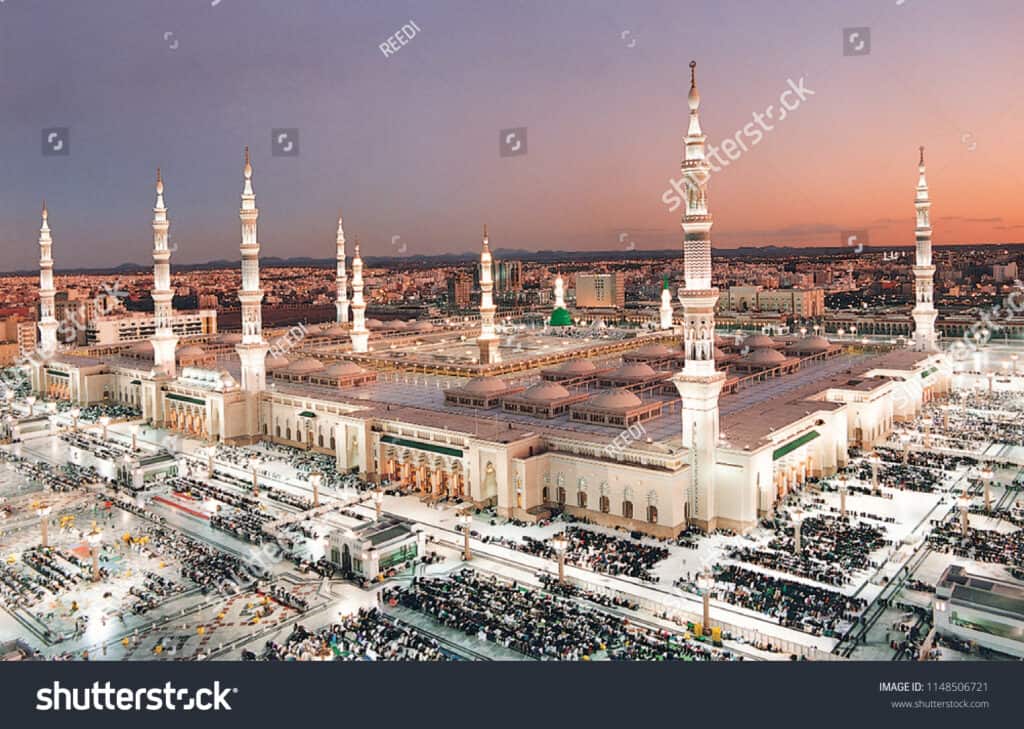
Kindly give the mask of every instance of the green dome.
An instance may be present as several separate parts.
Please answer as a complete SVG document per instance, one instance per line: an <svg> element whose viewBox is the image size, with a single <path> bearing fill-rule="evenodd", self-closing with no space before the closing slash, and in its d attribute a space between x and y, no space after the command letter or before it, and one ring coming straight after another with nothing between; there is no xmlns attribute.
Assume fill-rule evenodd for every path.
<svg viewBox="0 0 1024 729"><path fill-rule="evenodd" d="M560 307L553 310L549 323L550 326L571 326L573 322L570 313L564 308Z"/></svg>

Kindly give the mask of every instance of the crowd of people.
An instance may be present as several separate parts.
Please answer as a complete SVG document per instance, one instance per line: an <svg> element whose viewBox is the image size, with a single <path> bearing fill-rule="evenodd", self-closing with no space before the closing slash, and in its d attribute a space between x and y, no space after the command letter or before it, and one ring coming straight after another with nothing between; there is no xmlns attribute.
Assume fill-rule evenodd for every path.
<svg viewBox="0 0 1024 729"><path fill-rule="evenodd" d="M612 613L582 605L578 599L568 600L542 589L535 589L466 568L447 578L419 578L409 588L386 588L382 596L386 602L422 612L441 624L539 660L590 660L601 657L617 660L725 660L733 657L729 652L708 646L678 633L651 629Z"/></svg>
<svg viewBox="0 0 1024 729"><path fill-rule="evenodd" d="M442 650L436 641L412 627L391 619L375 608L368 608L343 618L340 622L312 631L298 624L282 645L269 640L260 659L268 661L296 661L319 660L352 661L363 660L396 661L449 661L452 656Z"/></svg>
<svg viewBox="0 0 1024 729"><path fill-rule="evenodd" d="M966 538L962 534L962 528L958 517L954 516L944 520L932 520L932 529L927 539L929 545L933 550L988 563L1002 564L1017 570L1024 570L1024 529L1018 529L1011 532L1000 532L995 530L968 528Z"/></svg>
<svg viewBox="0 0 1024 729"><path fill-rule="evenodd" d="M776 577L735 565L728 565L715 574L714 598L768 615L777 620L780 625L816 635L835 636L844 630L843 625L855 623L867 605L863 598L845 596L834 590Z"/></svg>

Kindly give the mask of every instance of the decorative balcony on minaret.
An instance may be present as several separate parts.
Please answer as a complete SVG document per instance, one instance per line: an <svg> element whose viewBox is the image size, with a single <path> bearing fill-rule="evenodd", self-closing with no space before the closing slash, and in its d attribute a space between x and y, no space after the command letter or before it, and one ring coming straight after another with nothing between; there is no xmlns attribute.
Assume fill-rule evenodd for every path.
<svg viewBox="0 0 1024 729"><path fill-rule="evenodd" d="M691 86L688 98L690 118L681 168L685 182L686 206L683 218L685 283L678 295L683 308L684 368L673 379L682 401L682 445L690 450L689 521L707 531L715 530L717 516L715 482L716 454L719 437L719 395L725 381L725 374L716 370L714 358L715 312L718 292L712 285L710 229L713 221L707 205L707 185L711 167L705 157L705 136L702 132L698 114L700 98L695 79L696 62L691 62Z"/></svg>
<svg viewBox="0 0 1024 729"><path fill-rule="evenodd" d="M363 267L358 236L356 236L354 257L352 262L353 278L352 288L353 294L351 306L353 317L351 334L352 352L357 353L368 353L368 346L369 332L366 326L365 319L366 304L364 298Z"/></svg>
<svg viewBox="0 0 1024 729"><path fill-rule="evenodd" d="M346 253L342 217L339 213L336 241L336 322L342 324L347 324L349 320L349 304L347 292Z"/></svg>

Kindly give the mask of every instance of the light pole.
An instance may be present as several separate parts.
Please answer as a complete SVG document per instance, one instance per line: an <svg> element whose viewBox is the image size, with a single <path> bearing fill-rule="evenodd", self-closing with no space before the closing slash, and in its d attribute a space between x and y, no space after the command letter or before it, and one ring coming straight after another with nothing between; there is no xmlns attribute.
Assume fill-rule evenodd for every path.
<svg viewBox="0 0 1024 729"><path fill-rule="evenodd" d="M845 519L847 515L846 505L848 489L847 482L847 477L843 474L839 476L839 482L838 489L840 497L841 517Z"/></svg>
<svg viewBox="0 0 1024 729"><path fill-rule="evenodd" d="M869 459L872 467L872 495L877 495L880 491L878 481L878 468L881 460L876 451L873 451Z"/></svg>
<svg viewBox="0 0 1024 729"><path fill-rule="evenodd" d="M251 467L252 489L253 495L257 497L259 496L259 484L258 477L255 465L252 465Z"/></svg>
<svg viewBox="0 0 1024 729"><path fill-rule="evenodd" d="M31 417L34 413L34 405L36 401L36 397L34 395L30 395L26 397L27 410L28 409L27 415Z"/></svg>
<svg viewBox="0 0 1024 729"><path fill-rule="evenodd" d="M900 435L900 439L903 445L903 464L906 465L909 460L910 446L911 438L910 434L905 432Z"/></svg>
<svg viewBox="0 0 1024 729"><path fill-rule="evenodd" d="M383 489L379 486L373 490L372 497L375 507L375 518L379 523L382 515Z"/></svg>
<svg viewBox="0 0 1024 729"><path fill-rule="evenodd" d="M92 578L94 582L100 581L99 560L99 556L102 539L102 534L94 521L92 531L86 535L86 540L90 547L92 559Z"/></svg>
<svg viewBox="0 0 1024 729"><path fill-rule="evenodd" d="M111 420L109 416L104 415L99 418L99 420L101 427L102 440L106 441L108 437L108 428L110 424Z"/></svg>
<svg viewBox="0 0 1024 729"><path fill-rule="evenodd" d="M463 528L464 541L463 556L463 560L468 562L472 558L470 546L470 528L472 521L472 516L467 512L463 512L458 517L459 522Z"/></svg>
<svg viewBox="0 0 1024 729"><path fill-rule="evenodd" d="M987 463L980 471L979 475L984 487L984 507L986 513L991 513L991 493L990 489L992 480L994 475L993 469Z"/></svg>
<svg viewBox="0 0 1024 729"><path fill-rule="evenodd" d="M319 471L315 471L310 474L309 478L313 491L313 505L315 509L320 506L320 489L322 481L322 475Z"/></svg>
<svg viewBox="0 0 1024 729"><path fill-rule="evenodd" d="M51 506L41 505L35 510L40 519L40 523L41 541L40 545L44 548L48 547L48 518L52 510Z"/></svg>
<svg viewBox="0 0 1024 729"><path fill-rule="evenodd" d="M805 511L800 507L795 507L791 513L791 517L794 527L794 542L795 554L800 555L802 552L801 527L803 521L806 515Z"/></svg>
<svg viewBox="0 0 1024 729"><path fill-rule="evenodd" d="M696 583L702 595L703 605L702 633L707 633L710 629L710 598L711 590L714 584L714 579L712 574L709 569L705 568L697 577Z"/></svg>
<svg viewBox="0 0 1024 729"><path fill-rule="evenodd" d="M968 494L965 491L958 499L958 506L960 511L961 521L961 533L963 538L967 538L969 526L969 511L971 500Z"/></svg>
<svg viewBox="0 0 1024 729"><path fill-rule="evenodd" d="M209 480L213 478L214 474L214 458L213 453L211 450L208 454L207 463L207 479Z"/></svg>
<svg viewBox="0 0 1024 729"><path fill-rule="evenodd" d="M565 553L568 547L568 541L565 536L564 532L560 532L552 538L551 545L556 553L558 565L558 578L559 584L565 584Z"/></svg>
<svg viewBox="0 0 1024 729"><path fill-rule="evenodd" d="M72 407L69 412L72 419L72 426L73 432L78 432L78 420L81 414L80 408L76 407Z"/></svg>
<svg viewBox="0 0 1024 729"><path fill-rule="evenodd" d="M133 453L137 451L137 443L139 430L139 426L137 424L133 424L130 428L131 438L131 449Z"/></svg>
<svg viewBox="0 0 1024 729"><path fill-rule="evenodd" d="M1011 365L1011 374L1016 376L1016 370L1018 355L1014 353L1010 355Z"/></svg>

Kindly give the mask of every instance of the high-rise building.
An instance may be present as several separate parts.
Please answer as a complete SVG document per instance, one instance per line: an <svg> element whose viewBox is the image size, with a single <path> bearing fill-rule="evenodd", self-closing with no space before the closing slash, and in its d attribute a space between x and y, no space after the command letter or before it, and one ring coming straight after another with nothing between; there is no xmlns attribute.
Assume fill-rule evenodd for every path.
<svg viewBox="0 0 1024 729"><path fill-rule="evenodd" d="M577 274L575 278L577 308L623 308L625 304L624 280L621 272L613 273L589 274L583 273Z"/></svg>
<svg viewBox="0 0 1024 729"><path fill-rule="evenodd" d="M464 311L470 307L472 284L472 278L468 273L460 271L452 274L448 279L447 283L448 291L448 301L449 309L453 311Z"/></svg>

